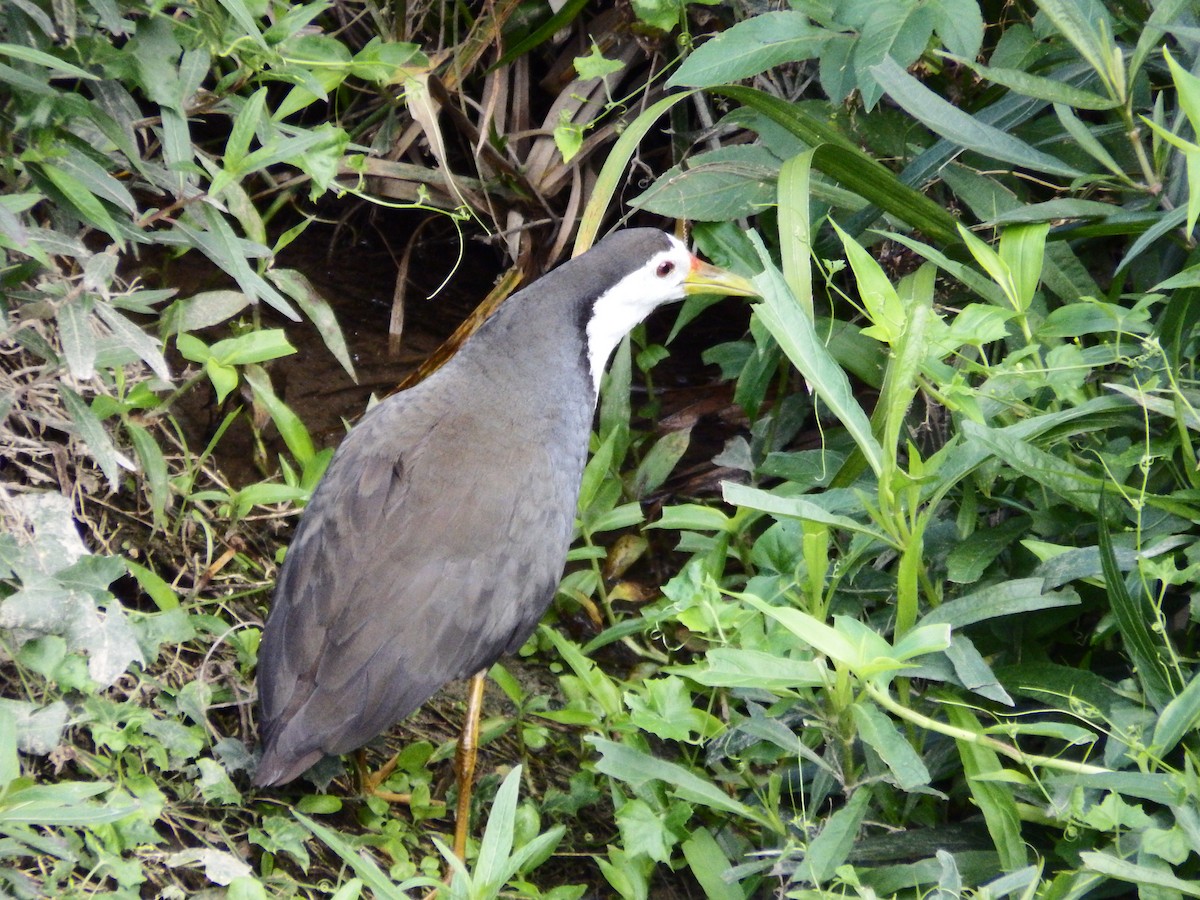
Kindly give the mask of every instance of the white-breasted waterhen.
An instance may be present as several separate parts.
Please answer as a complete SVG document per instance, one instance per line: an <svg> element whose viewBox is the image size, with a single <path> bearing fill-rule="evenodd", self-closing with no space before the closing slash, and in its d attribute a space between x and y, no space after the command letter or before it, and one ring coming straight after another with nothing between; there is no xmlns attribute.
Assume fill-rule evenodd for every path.
<svg viewBox="0 0 1200 900"><path fill-rule="evenodd" d="M602 371L618 341L657 307L692 293L755 294L748 281L696 259L678 239L654 228L620 230L506 300L446 364L423 382L378 404L347 434L307 506L281 570L257 658L262 754L254 781L264 787L292 781L323 756L354 751L417 708L446 682L484 672L500 655L520 648L545 612L563 572ZM483 682L476 678L459 755L460 785L455 850L465 851L469 789L474 767L474 729Z"/></svg>

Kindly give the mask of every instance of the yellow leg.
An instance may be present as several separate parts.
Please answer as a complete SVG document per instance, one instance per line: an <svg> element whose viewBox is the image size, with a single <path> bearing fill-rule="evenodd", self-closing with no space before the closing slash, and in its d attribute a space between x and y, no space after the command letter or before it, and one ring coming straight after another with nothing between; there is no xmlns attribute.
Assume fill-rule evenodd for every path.
<svg viewBox="0 0 1200 900"><path fill-rule="evenodd" d="M399 752L395 755L376 772L368 772L365 761L365 754L362 750L355 752L355 758L361 794L374 795L389 802L407 804L411 802L411 795L382 790L380 786L393 772L398 762Z"/></svg>
<svg viewBox="0 0 1200 900"><path fill-rule="evenodd" d="M485 684L485 672L480 672L472 677L469 685L466 717L457 749L455 766L458 783L458 797L455 826L454 853L460 859L465 860L470 814L470 801L478 750L479 728Z"/></svg>

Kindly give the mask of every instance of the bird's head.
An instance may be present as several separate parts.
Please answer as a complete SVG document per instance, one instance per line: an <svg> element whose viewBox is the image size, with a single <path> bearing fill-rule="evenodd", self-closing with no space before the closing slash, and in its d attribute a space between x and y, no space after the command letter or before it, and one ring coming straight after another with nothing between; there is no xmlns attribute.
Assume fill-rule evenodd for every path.
<svg viewBox="0 0 1200 900"><path fill-rule="evenodd" d="M728 271L704 262L694 256L678 238L658 230L640 228L616 232L597 245L589 254L620 251L627 259L637 260L638 264L599 294L593 303L586 326L588 354L593 383L597 390L603 369L614 348L627 333L659 306L681 300L687 295L705 293L739 296L757 296L757 292L748 280Z"/></svg>

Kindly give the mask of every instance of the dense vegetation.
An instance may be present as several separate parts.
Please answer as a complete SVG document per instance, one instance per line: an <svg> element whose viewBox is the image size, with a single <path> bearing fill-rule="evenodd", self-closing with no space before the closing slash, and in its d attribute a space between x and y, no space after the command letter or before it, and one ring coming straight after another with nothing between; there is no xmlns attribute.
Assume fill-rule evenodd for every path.
<svg viewBox="0 0 1200 900"><path fill-rule="evenodd" d="M235 0L8 0L0 11L0 414L0 666L0 895L185 897L222 885L230 898L402 896L433 884L443 868L450 728L399 725L391 742L403 751L387 788L413 796L409 809L358 798L342 778L259 795L250 788L254 665L261 623L287 530L328 459L272 378L297 322L311 322L347 373L356 362L327 299L279 254L325 220L385 223L419 260L425 219L498 240L517 280L588 244L628 206L644 221L688 220L708 257L755 278L762 301L718 307L737 326L706 348L708 410L737 405L718 455L689 448L706 421L655 431L663 401L655 370L673 351L641 333L618 353L606 383L579 510L579 539L552 615L521 655L491 673L508 700L484 725L492 745L476 802L476 843L445 897L856 896L1200 896L1200 682L1194 624L1200 616L1200 400L1195 361L1200 341L1200 17L1190 0L809 2L752 14L738 3L548 4ZM251 424L258 475L233 483L217 464L231 429ZM201 256L217 274L198 292L172 283L170 261ZM199 433L185 418L187 403L217 410ZM713 315L689 301L674 332Z"/></svg>

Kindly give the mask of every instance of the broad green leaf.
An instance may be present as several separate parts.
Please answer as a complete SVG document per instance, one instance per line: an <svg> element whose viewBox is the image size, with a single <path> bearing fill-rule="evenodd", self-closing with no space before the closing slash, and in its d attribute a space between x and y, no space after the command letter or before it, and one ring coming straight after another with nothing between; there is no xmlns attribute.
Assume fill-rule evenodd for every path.
<svg viewBox="0 0 1200 900"><path fill-rule="evenodd" d="M779 170L779 160L762 146L733 146L698 154L687 161L687 167L675 166L657 179L646 192L630 201L630 205L666 216L711 221L722 221L754 215L772 206L776 198L775 180Z"/></svg>
<svg viewBox="0 0 1200 900"><path fill-rule="evenodd" d="M431 62L419 45L412 42L382 41L376 35L353 56L351 70L356 77L379 84L397 84L428 70ZM343 46L339 40L332 42L339 47Z"/></svg>
<svg viewBox="0 0 1200 900"><path fill-rule="evenodd" d="M874 108L887 87L874 69L876 65L895 58L902 70L915 62L928 45L934 27L930 7L915 0L893 0L887 3L876 4L865 18L853 59L854 68L863 104L869 110Z"/></svg>
<svg viewBox="0 0 1200 900"><path fill-rule="evenodd" d="M659 759L633 747L596 737L587 737L587 741L601 754L601 758L595 765L597 772L628 782L636 788L655 780L671 785L681 798L739 816L776 834L780 825L761 810L747 805L731 797L716 784L675 763Z"/></svg>
<svg viewBox="0 0 1200 900"><path fill-rule="evenodd" d="M703 663L663 668L664 673L683 675L696 683L714 687L757 687L767 690L793 690L805 687L822 687L826 682L825 670L812 661L786 658L764 651L733 647L709 649Z"/></svg>
<svg viewBox="0 0 1200 900"><path fill-rule="evenodd" d="M877 261L860 245L833 222L833 227L841 240L849 263L853 271L860 301L865 309L871 325L862 332L891 346L897 343L906 323L906 312L895 289Z"/></svg>
<svg viewBox="0 0 1200 900"><path fill-rule="evenodd" d="M1005 429L991 429L965 420L963 430L970 440L988 448L998 459L1052 491L1069 503L1090 514L1097 513L1099 492L1103 484L1101 479L1085 472L1068 462L1015 437Z"/></svg>
<svg viewBox="0 0 1200 900"><path fill-rule="evenodd" d="M36 166L30 165L31 171L35 170L51 184L61 195L65 203L76 211L82 219L118 241L122 240L123 233L102 202L74 174L48 160Z"/></svg>
<svg viewBox="0 0 1200 900"><path fill-rule="evenodd" d="M864 152L824 118L786 100L749 88L737 86L714 87L715 92L757 110L782 126L806 144L814 148L813 167L839 182L844 187L855 192L884 211L936 241L953 242L957 223L944 207L899 180L896 175ZM682 95L672 95L669 99L677 99Z"/></svg>
<svg viewBox="0 0 1200 900"><path fill-rule="evenodd" d="M956 630L975 623L1009 615L1019 615L1047 609L1079 605L1079 596L1072 590L1044 592L1044 580L1040 577L1010 580L989 586L981 590L946 602L921 618L920 625L940 623L949 625Z"/></svg>
<svg viewBox="0 0 1200 900"><path fill-rule="evenodd" d="M753 15L711 38L694 50L667 82L667 87L706 87L740 81L780 65L804 61L815 57L828 37L829 32L810 24L807 14L797 11L776 11Z"/></svg>
<svg viewBox="0 0 1200 900"><path fill-rule="evenodd" d="M750 593L733 593L732 597L746 603L777 621L802 641L837 662L853 670L860 668L870 660L864 657L862 650L836 629L795 608L772 606Z"/></svg>
<svg viewBox="0 0 1200 900"><path fill-rule="evenodd" d="M956 742L971 794L984 816L985 822L1004 869L1012 871L1022 868L1027 864L1027 849L1022 838L1019 812L1011 789L1005 785L988 780L988 776L1001 772L1003 768L995 752L977 743L959 740ZM967 709L953 704L946 704L943 708L951 724L966 731L979 733L978 723Z"/></svg>
<svg viewBox="0 0 1200 900"><path fill-rule="evenodd" d="M778 195L778 222L781 265L784 278L794 297L798 300L810 319L814 318L811 260L812 246L810 220L810 178L813 150L798 154L784 162L779 172L777 185Z"/></svg>
<svg viewBox="0 0 1200 900"><path fill-rule="evenodd" d="M171 374L158 342L139 327L107 303L102 301L95 304L95 310L100 319L107 325L115 339L129 349L145 362L159 378L166 382L171 382Z"/></svg>
<svg viewBox="0 0 1200 900"><path fill-rule="evenodd" d="M800 871L806 879L818 886L822 885L834 876L837 869L845 863L859 836L861 826L870 808L872 793L870 786L860 785L845 805L826 819L820 833L810 842Z"/></svg>
<svg viewBox="0 0 1200 900"><path fill-rule="evenodd" d="M235 366L266 361L296 353L295 348L287 341L286 334L282 329L260 329L222 340L212 345L209 349L211 356L222 364Z"/></svg>
<svg viewBox="0 0 1200 900"><path fill-rule="evenodd" d="M620 60L606 58L601 50L593 40L589 55L574 58L574 68L580 80L589 80L603 77L623 70L626 64Z"/></svg>
<svg viewBox="0 0 1200 900"><path fill-rule="evenodd" d="M1054 26L1074 47L1110 88L1106 48L1096 25L1101 25L1105 34L1113 35L1112 22L1100 4L1088 4L1086 9L1102 17L1098 19L1091 18L1083 5L1072 0L1038 0L1037 4L1041 12L1051 20Z"/></svg>
<svg viewBox="0 0 1200 900"><path fill-rule="evenodd" d="M171 586L154 571L132 560L126 559L125 564L140 586L152 600L160 611L178 609L180 604L178 595Z"/></svg>
<svg viewBox="0 0 1200 900"><path fill-rule="evenodd" d="M690 443L691 431L690 428L669 432L658 439L642 459L638 466L629 489L630 495L642 500L662 485L674 470L676 465L686 452Z"/></svg>
<svg viewBox="0 0 1200 900"><path fill-rule="evenodd" d="M1048 223L1011 226L1002 229L998 253L1005 264L1012 278L1018 304L1016 308L1022 313L1029 309L1040 282L1044 258L1045 241L1050 227Z"/></svg>
<svg viewBox="0 0 1200 900"><path fill-rule="evenodd" d="M947 49L952 53L970 59L976 58L980 51L984 35L984 23L980 5L974 0L933 0L930 6L934 29Z"/></svg>
<svg viewBox="0 0 1200 900"><path fill-rule="evenodd" d="M705 897L709 900L745 900L742 890L737 885L725 880L723 876L732 865L722 849L708 829L701 827L693 831L688 839L680 846L684 856Z"/></svg>
<svg viewBox="0 0 1200 900"><path fill-rule="evenodd" d="M1023 141L960 110L921 84L889 57L870 70L894 101L937 135L963 147L1010 165L1071 178L1081 176L1082 172L1054 157L1036 149Z"/></svg>
<svg viewBox="0 0 1200 900"><path fill-rule="evenodd" d="M931 777L928 770L909 742L904 738L891 720L877 706L862 700L852 706L851 710L860 739L874 750L888 767L900 788L907 792L930 783Z"/></svg>
<svg viewBox="0 0 1200 900"><path fill-rule="evenodd" d="M292 455L301 467L306 467L315 455L315 449L308 431L300 419L274 392L267 372L258 365L249 365L243 370L243 374L259 401L267 411Z"/></svg>
<svg viewBox="0 0 1200 900"><path fill-rule="evenodd" d="M138 216L139 212L137 204L127 188L92 158L73 146L68 146L62 156L52 160L55 166L69 174L90 193L100 200L105 200L134 217Z"/></svg>
<svg viewBox="0 0 1200 900"><path fill-rule="evenodd" d="M848 517L832 513L811 500L800 497L789 497L734 482L722 482L723 499L727 502L742 507L768 513L774 516L786 516L816 522L867 536L886 546L893 546L892 538L868 525Z"/></svg>
<svg viewBox="0 0 1200 900"><path fill-rule="evenodd" d="M95 362L97 350L97 336L91 327L92 295L83 294L66 299L58 308L56 316L62 350L72 377L87 382L95 373Z"/></svg>
<svg viewBox="0 0 1200 900"><path fill-rule="evenodd" d="M104 426L81 397L65 384L59 383L58 391L68 415L77 433L100 468L113 491L118 488L120 468L133 470L134 466L128 459L118 452L112 440Z"/></svg>
<svg viewBox="0 0 1200 900"><path fill-rule="evenodd" d="M357 383L356 372L341 328L329 303L302 273L293 269L273 269L268 274L269 279L297 304L305 315L316 327L325 345L352 379Z"/></svg>
<svg viewBox="0 0 1200 900"><path fill-rule="evenodd" d="M1200 897L1200 881L1183 879L1164 871L1101 852L1085 851L1079 855L1084 868L1137 886L1139 896L1145 896L1144 888L1154 887L1192 897Z"/></svg>
<svg viewBox="0 0 1200 900"><path fill-rule="evenodd" d="M779 272L774 267L756 235L752 234L763 260L765 271L754 280L763 301L754 307L754 314L767 328L782 350L805 378L815 392L853 437L859 449L877 476L882 471L882 451L871 430L869 421L855 398L847 376L834 361L816 333L813 322L806 315L798 300L791 295Z"/></svg>
<svg viewBox="0 0 1200 900"><path fill-rule="evenodd" d="M226 398L238 386L238 373L236 368L230 365L224 364L214 357L208 357L204 362L206 372L216 392L218 404L223 403Z"/></svg>
<svg viewBox="0 0 1200 900"><path fill-rule="evenodd" d="M962 634L955 634L944 651L954 670L955 674L966 689L999 703L1010 707L1014 705L1013 700L1001 685L997 677L973 643Z"/></svg>
<svg viewBox="0 0 1200 900"><path fill-rule="evenodd" d="M1065 107L1092 110L1108 110L1120 105L1118 101L1074 86L1062 80L1038 75L1019 69L982 65L963 55L947 53L947 57L971 69L984 79L1003 86L1023 95L1051 102Z"/></svg>
<svg viewBox="0 0 1200 900"><path fill-rule="evenodd" d="M158 443L146 428L129 418L124 424L136 452L145 481L155 525L161 528L166 526L165 512L171 493L166 460Z"/></svg>
<svg viewBox="0 0 1200 900"><path fill-rule="evenodd" d="M232 290L217 290L200 293L175 301L164 313L160 321L160 335L165 338L172 334L196 331L227 321L247 307L251 301L244 292Z"/></svg>

